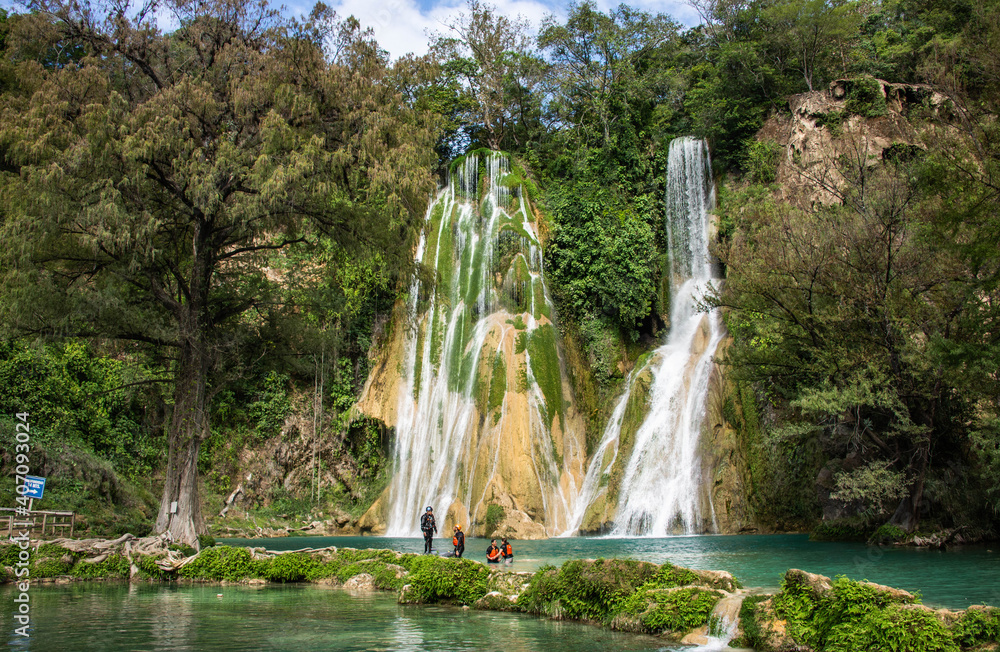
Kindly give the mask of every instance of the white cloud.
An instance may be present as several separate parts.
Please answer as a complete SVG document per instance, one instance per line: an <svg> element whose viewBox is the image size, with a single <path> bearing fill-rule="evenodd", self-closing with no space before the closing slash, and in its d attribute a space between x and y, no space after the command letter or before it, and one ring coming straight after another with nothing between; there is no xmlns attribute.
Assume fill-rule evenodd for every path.
<svg viewBox="0 0 1000 652"><path fill-rule="evenodd" d="M423 10L416 0L336 0L329 5L342 17L355 16L364 27L372 27L379 45L389 51L393 59L411 52L418 55L426 53L430 39L429 34L448 31L447 25L458 13L467 10L463 0L445 0ZM498 3L498 11L512 18L521 15L531 23L532 31L536 30L545 16L554 13L558 16L561 12L538 0L516 0Z"/></svg>
<svg viewBox="0 0 1000 652"><path fill-rule="evenodd" d="M430 33L447 31L446 24L467 7L465 0L338 0L334 0L329 4L342 17L355 16L363 26L373 28L378 43L395 58L408 53L422 54L427 51ZM569 2L557 0L486 0L490 4L496 4L499 12L512 18L520 15L530 21L533 33L537 30L545 16L552 14L561 19L565 18ZM693 26L700 22L697 12L687 0L634 0L626 4L651 13L667 13L684 26ZM596 0L597 7L606 13L621 4L618 0ZM308 7L297 8L293 5L294 13L308 13Z"/></svg>

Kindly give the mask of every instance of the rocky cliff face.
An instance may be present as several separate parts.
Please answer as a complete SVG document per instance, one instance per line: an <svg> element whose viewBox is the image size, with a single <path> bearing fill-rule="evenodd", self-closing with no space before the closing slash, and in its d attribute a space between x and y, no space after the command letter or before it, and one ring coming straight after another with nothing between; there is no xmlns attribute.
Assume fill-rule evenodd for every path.
<svg viewBox="0 0 1000 652"><path fill-rule="evenodd" d="M769 119L757 135L758 140L770 140L781 146L776 175L776 198L807 208L816 202L829 203L838 201L832 190L844 183L835 166L837 157L844 155L880 160L893 156L906 156L908 148L919 147L921 135L912 117L933 115L948 110L947 98L924 85L898 84L870 78L834 81L828 89L791 96L788 103L789 112L776 114Z"/></svg>

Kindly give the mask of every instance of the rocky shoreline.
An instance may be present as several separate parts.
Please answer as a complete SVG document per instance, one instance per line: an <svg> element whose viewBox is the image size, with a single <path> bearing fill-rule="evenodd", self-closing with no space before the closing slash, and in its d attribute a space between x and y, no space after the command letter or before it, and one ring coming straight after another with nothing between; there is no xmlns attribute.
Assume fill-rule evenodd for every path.
<svg viewBox="0 0 1000 652"><path fill-rule="evenodd" d="M0 579L4 583L22 581L61 583L79 580L112 580L142 582L208 582L252 584L306 582L342 586L348 589L394 591L400 604L446 603L473 609L518 612L554 619L580 621L617 630L655 635L672 642L703 645L711 634L733 638L730 645L751 647L762 652L888 650L914 652L951 652L1000 649L1000 609L983 606L964 610L930 609L906 591L841 577L833 579L793 569L785 574L781 590L775 594L748 593L728 571L702 571L625 559L569 560L560 567L546 566L533 573L504 571L475 561L371 549L329 548L291 552L269 552L262 548L208 547L199 552L171 545L159 537L138 538L127 535L114 540L59 540L31 543L28 577L14 578L21 548L16 544L0 545Z"/></svg>

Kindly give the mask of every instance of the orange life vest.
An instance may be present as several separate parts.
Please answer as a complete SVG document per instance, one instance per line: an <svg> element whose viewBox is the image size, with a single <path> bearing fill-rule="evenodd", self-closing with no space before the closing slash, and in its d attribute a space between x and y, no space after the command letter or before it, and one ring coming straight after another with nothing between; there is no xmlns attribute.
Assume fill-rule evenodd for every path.
<svg viewBox="0 0 1000 652"><path fill-rule="evenodd" d="M453 546L457 546L458 545L458 541L457 536L453 536L453 538L452 542Z"/></svg>
<svg viewBox="0 0 1000 652"><path fill-rule="evenodd" d="M508 542L505 546L504 555L508 557L512 556L512 548L511 546Z"/></svg>
<svg viewBox="0 0 1000 652"><path fill-rule="evenodd" d="M490 548L488 552L487 556L489 560L496 560L500 555L500 550L497 548Z"/></svg>

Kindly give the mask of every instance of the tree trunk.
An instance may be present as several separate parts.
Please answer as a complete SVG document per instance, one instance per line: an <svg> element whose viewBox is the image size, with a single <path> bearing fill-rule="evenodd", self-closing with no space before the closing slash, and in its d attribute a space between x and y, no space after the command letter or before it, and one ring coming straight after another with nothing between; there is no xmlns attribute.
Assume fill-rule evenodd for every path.
<svg viewBox="0 0 1000 652"><path fill-rule="evenodd" d="M927 468L929 463L929 453L925 449L920 453L921 461L917 477L910 489L909 494L903 498L888 523L899 527L908 533L914 532L919 522L919 516L924 488Z"/></svg>
<svg viewBox="0 0 1000 652"><path fill-rule="evenodd" d="M207 355L203 343L194 338L181 347L175 382L173 413L170 426L167 468L162 500L155 526L156 533L169 533L173 539L198 548L197 536L206 532L198 489L197 466L200 447L207 434L209 425L206 407Z"/></svg>

